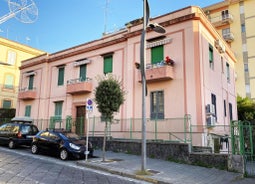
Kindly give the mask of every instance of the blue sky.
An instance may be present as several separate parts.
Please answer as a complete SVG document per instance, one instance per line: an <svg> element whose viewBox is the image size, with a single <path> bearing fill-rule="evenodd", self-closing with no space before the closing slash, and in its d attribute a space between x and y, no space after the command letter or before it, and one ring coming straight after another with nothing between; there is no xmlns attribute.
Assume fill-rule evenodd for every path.
<svg viewBox="0 0 255 184"><path fill-rule="evenodd" d="M0 36L47 52L52 53L94 40L101 38L104 31L111 32L123 27L128 22L143 16L143 0L34 0L35 3L38 9L38 16L36 21L31 24L22 23L13 17L0 25ZM161 15L192 5L203 7L216 3L221 2L221 0L181 0L177 1L169 0L148 0L150 7L151 17L155 17ZM0 0L0 16L1 18L9 13L8 0ZM10 0L14 2L19 0Z"/></svg>

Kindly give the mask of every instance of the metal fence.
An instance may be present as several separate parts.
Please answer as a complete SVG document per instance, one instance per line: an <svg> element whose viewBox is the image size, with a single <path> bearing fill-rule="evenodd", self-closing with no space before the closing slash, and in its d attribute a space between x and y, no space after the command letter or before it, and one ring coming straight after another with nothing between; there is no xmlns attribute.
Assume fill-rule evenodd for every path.
<svg viewBox="0 0 255 184"><path fill-rule="evenodd" d="M229 152L230 150L229 146L231 146L230 141L230 126L216 125L212 127L209 127L205 125L192 125L191 118L188 114L183 117L177 118L169 118L161 120L157 119L146 119L146 140L175 142L188 143L193 146L197 146L206 145L212 147L214 152ZM117 139L128 139L132 140L141 139L142 131L142 118L119 119L115 119L110 123L106 124L106 123L102 121L100 117L91 117L87 119L83 117L75 119L68 117L66 119L62 119L58 117L53 117L48 120L42 119L34 120L34 124L36 124L40 130L48 128L62 128L71 130L82 136L86 136L87 128L89 129L89 136L95 137L104 135L105 127L107 137L111 137Z"/></svg>

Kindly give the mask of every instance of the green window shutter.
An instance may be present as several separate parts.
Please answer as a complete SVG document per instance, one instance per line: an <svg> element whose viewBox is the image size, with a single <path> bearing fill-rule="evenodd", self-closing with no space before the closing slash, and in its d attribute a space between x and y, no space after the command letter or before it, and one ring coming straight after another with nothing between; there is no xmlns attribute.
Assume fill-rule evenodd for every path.
<svg viewBox="0 0 255 184"><path fill-rule="evenodd" d="M112 56L105 56L104 59L104 74L111 73L112 73L112 63L113 61Z"/></svg>
<svg viewBox="0 0 255 184"><path fill-rule="evenodd" d="M210 43L209 45L209 62L212 63L213 61L213 47Z"/></svg>
<svg viewBox="0 0 255 184"><path fill-rule="evenodd" d="M34 77L34 75L30 75L29 78L29 84L28 89L31 90L33 89Z"/></svg>
<svg viewBox="0 0 255 184"><path fill-rule="evenodd" d="M163 59L164 61L164 49L163 45L159 45L161 46L153 47L151 50L151 63L153 64L160 63Z"/></svg>
<svg viewBox="0 0 255 184"><path fill-rule="evenodd" d="M11 101L9 100L3 100L3 107L4 109L8 109L11 108Z"/></svg>
<svg viewBox="0 0 255 184"><path fill-rule="evenodd" d="M27 105L25 108L25 115L26 117L30 117L31 113L31 105Z"/></svg>
<svg viewBox="0 0 255 184"><path fill-rule="evenodd" d="M85 63L84 65L80 65L80 74L79 78L80 76L80 81L85 81L86 79L86 70L87 66Z"/></svg>
<svg viewBox="0 0 255 184"><path fill-rule="evenodd" d="M59 69L58 78L58 84L59 86L64 84L64 69L66 68L62 67L59 67L58 71Z"/></svg>
<svg viewBox="0 0 255 184"><path fill-rule="evenodd" d="M62 115L62 110L63 102L61 101L59 102L55 102L55 116L61 117Z"/></svg>

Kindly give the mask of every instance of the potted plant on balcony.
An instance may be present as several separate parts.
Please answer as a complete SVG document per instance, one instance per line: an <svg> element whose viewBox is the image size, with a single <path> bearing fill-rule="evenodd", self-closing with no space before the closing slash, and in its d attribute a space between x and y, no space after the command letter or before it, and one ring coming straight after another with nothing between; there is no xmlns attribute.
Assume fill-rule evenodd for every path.
<svg viewBox="0 0 255 184"><path fill-rule="evenodd" d="M165 61L166 66L167 65L174 66L175 63L174 60L173 60L168 56L166 56Z"/></svg>

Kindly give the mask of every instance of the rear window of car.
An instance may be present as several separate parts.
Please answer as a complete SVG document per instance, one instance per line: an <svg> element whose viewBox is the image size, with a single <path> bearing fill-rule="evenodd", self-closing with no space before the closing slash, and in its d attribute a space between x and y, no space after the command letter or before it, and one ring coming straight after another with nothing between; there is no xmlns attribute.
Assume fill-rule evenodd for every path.
<svg viewBox="0 0 255 184"><path fill-rule="evenodd" d="M22 127L21 125L21 130L19 130L23 133L21 134L31 134L32 132L31 126L27 125L23 125Z"/></svg>

